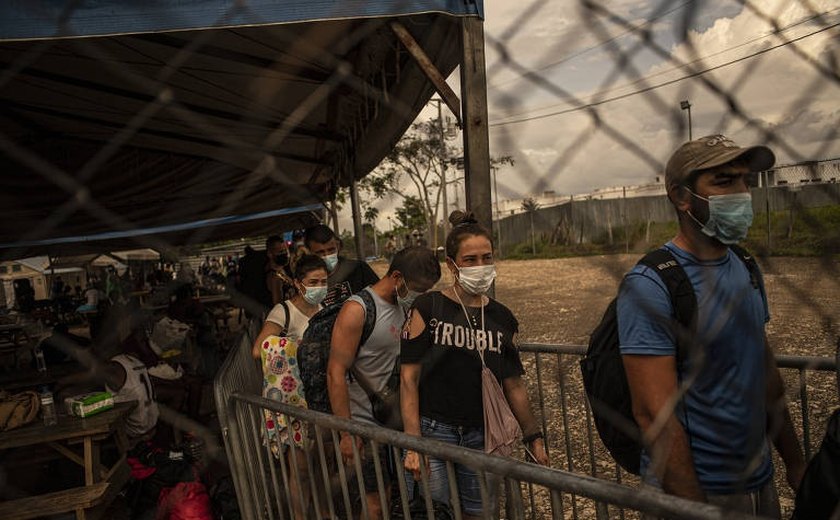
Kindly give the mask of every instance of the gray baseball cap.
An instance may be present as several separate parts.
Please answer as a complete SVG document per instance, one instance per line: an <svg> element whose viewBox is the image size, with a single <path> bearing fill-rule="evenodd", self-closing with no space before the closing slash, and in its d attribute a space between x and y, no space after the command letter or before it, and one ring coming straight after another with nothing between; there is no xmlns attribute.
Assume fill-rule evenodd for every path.
<svg viewBox="0 0 840 520"><path fill-rule="evenodd" d="M694 171L707 169L723 165L740 158L746 159L750 171L758 172L770 169L775 164L775 155L768 147L761 145L749 147L739 147L730 139L722 135L712 135L703 137L683 144L676 150L667 163L665 174L666 188L684 184Z"/></svg>

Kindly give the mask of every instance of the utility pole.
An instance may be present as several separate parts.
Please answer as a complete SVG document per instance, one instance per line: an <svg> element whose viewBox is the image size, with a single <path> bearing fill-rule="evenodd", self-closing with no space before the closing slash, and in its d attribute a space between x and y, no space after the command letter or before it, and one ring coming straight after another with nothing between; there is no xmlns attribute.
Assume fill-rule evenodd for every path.
<svg viewBox="0 0 840 520"><path fill-rule="evenodd" d="M445 237L448 232L449 221L448 220L449 213L448 198L447 163L444 128L442 117L442 99L436 98L430 101L437 103L437 123L440 143L439 157L441 165L441 177L442 181L441 186L442 192L443 216L443 233Z"/></svg>
<svg viewBox="0 0 840 520"><path fill-rule="evenodd" d="M491 163L491 170L493 177L493 183L495 194L495 209L496 217L495 215L497 236L497 246L496 248L499 259L503 257L502 248L502 237L500 221L501 217L499 209L499 196L496 178L496 171L499 168Z"/></svg>

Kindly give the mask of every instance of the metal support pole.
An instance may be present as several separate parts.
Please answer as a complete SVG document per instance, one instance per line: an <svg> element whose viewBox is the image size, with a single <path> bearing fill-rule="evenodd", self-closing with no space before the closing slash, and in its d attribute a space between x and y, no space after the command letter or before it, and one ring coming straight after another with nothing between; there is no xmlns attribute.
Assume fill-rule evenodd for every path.
<svg viewBox="0 0 840 520"><path fill-rule="evenodd" d="M502 246L502 238L500 221L501 217L499 209L499 194L496 179L496 174L498 167L491 165L491 169L493 181L493 189L495 193L495 224L497 228L497 236L496 253L499 258L503 257Z"/></svg>
<svg viewBox="0 0 840 520"><path fill-rule="evenodd" d="M688 111L688 119L689 139L690 141L693 140L692 122L691 111L690 105L687 111Z"/></svg>
<svg viewBox="0 0 840 520"><path fill-rule="evenodd" d="M767 234L767 255L770 255L771 251L771 213L769 186L769 170L764 172L764 183L765 205L766 220Z"/></svg>
<svg viewBox="0 0 840 520"><path fill-rule="evenodd" d="M365 256L363 246L363 231L360 206L358 198L357 184L354 180L350 186L350 192L352 212L352 216L354 231L354 241L357 258L360 260L364 260Z"/></svg>
<svg viewBox="0 0 840 520"><path fill-rule="evenodd" d="M443 231L445 237L448 232L449 226L448 218L449 214L448 198L447 163L445 141L442 113L441 99L433 99L432 101L437 103L438 121L438 127L440 143L441 178L442 199L443 209Z"/></svg>

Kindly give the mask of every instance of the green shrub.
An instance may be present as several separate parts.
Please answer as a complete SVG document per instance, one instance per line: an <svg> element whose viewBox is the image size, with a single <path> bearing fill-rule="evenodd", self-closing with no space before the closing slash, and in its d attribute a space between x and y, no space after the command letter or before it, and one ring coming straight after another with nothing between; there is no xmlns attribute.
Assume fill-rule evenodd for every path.
<svg viewBox="0 0 840 520"><path fill-rule="evenodd" d="M766 213L756 214L753 224L743 245L748 249L762 256L815 256L840 255L840 205L775 212L770 213L770 245L768 249L768 229ZM532 251L530 238L504 250L504 258L515 259L548 258L625 253L643 253L661 245L676 236L678 229L676 221L664 223L651 223L648 231L644 222L614 227L611 243L608 233L604 232L593 238L592 242L581 244L551 244L545 239L536 241L536 255Z"/></svg>

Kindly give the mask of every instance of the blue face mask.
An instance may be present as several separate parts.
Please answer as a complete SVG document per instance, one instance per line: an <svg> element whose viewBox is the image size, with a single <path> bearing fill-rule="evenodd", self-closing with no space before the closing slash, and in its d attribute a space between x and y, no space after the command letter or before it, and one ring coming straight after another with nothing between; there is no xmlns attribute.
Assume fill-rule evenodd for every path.
<svg viewBox="0 0 840 520"><path fill-rule="evenodd" d="M338 263L338 253L334 253L328 255L323 258L327 266L329 272L333 272L336 267Z"/></svg>
<svg viewBox="0 0 840 520"><path fill-rule="evenodd" d="M745 238L753 220L753 210L750 192L721 195L714 195L704 198L688 190L693 196L708 202L709 216L705 224L701 223L691 213L687 212L701 227L701 231L708 236L715 238L722 243L729 245L737 243Z"/></svg>
<svg viewBox="0 0 840 520"><path fill-rule="evenodd" d="M328 291L326 286L319 286L315 287L305 287L305 292L303 293L303 297L309 304L314 305L319 305L323 301L326 296Z"/></svg>

